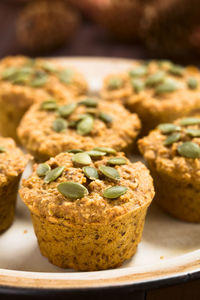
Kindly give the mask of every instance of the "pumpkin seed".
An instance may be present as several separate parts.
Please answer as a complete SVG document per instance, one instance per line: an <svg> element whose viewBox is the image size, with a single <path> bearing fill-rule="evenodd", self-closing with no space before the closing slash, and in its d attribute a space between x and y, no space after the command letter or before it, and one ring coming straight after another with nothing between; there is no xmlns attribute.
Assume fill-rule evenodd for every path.
<svg viewBox="0 0 200 300"><path fill-rule="evenodd" d="M116 150L112 149L114 148L104 147L97 147L92 150L95 150L107 153L107 154L111 154L115 155L116 154Z"/></svg>
<svg viewBox="0 0 200 300"><path fill-rule="evenodd" d="M138 67L137 67L129 71L129 75L132 77L139 77L143 76L147 74L148 70L147 66L143 65Z"/></svg>
<svg viewBox="0 0 200 300"><path fill-rule="evenodd" d="M64 83L66 84L70 84L72 82L72 78L74 73L73 71L69 69L66 69L62 71L59 75L59 80Z"/></svg>
<svg viewBox="0 0 200 300"><path fill-rule="evenodd" d="M45 62L42 64L42 68L46 71L50 73L56 73L57 69L55 65L49 62Z"/></svg>
<svg viewBox="0 0 200 300"><path fill-rule="evenodd" d="M75 121L71 121L68 123L68 127L71 128L76 128L77 122Z"/></svg>
<svg viewBox="0 0 200 300"><path fill-rule="evenodd" d="M98 157L106 155L106 152L104 152L96 150L92 150L85 152L91 157Z"/></svg>
<svg viewBox="0 0 200 300"><path fill-rule="evenodd" d="M2 153L6 152L6 148L2 146L0 146L0 153Z"/></svg>
<svg viewBox="0 0 200 300"><path fill-rule="evenodd" d="M64 196L68 198L76 200L77 199L83 198L84 196L88 195L88 191L87 188L82 185L82 184L74 182L62 182L64 183L60 183L57 187L58 191Z"/></svg>
<svg viewBox="0 0 200 300"><path fill-rule="evenodd" d="M168 71L173 75L182 77L184 73L184 68L182 66L176 65L172 65Z"/></svg>
<svg viewBox="0 0 200 300"><path fill-rule="evenodd" d="M37 168L37 171L36 172L39 177L44 177L51 169L49 165L45 163L41 163L43 164L39 164Z"/></svg>
<svg viewBox="0 0 200 300"><path fill-rule="evenodd" d="M77 127L77 133L83 136L84 136L88 134L92 131L93 128L94 120L91 116L86 116L88 117L84 117L81 121L78 122Z"/></svg>
<svg viewBox="0 0 200 300"><path fill-rule="evenodd" d="M109 90L113 90L121 88L123 85L123 80L121 78L115 77L116 78L111 78L108 82L107 87Z"/></svg>
<svg viewBox="0 0 200 300"><path fill-rule="evenodd" d="M143 90L144 90L145 86L144 82L142 80L138 79L132 79L131 84L135 92L138 93Z"/></svg>
<svg viewBox="0 0 200 300"><path fill-rule="evenodd" d="M160 124L157 128L163 133L166 134L176 131L180 131L181 127L180 129L180 126L175 125L171 123L162 123L164 124Z"/></svg>
<svg viewBox="0 0 200 300"><path fill-rule="evenodd" d="M120 175L118 171L115 168L103 165L102 165L100 166L99 167L99 171L105 176L113 180L118 180L120 179Z"/></svg>
<svg viewBox="0 0 200 300"><path fill-rule="evenodd" d="M65 151L69 153L74 153L74 154L83 152L83 150L79 149L73 149Z"/></svg>
<svg viewBox="0 0 200 300"><path fill-rule="evenodd" d="M9 67L5 69L4 69L2 73L1 74L2 79L8 80L12 78L17 72L17 68L15 67Z"/></svg>
<svg viewBox="0 0 200 300"><path fill-rule="evenodd" d="M105 191L104 189L103 196L106 198L111 199L115 199L121 196L127 192L128 188L123 186L113 186L109 188L108 187Z"/></svg>
<svg viewBox="0 0 200 300"><path fill-rule="evenodd" d="M109 115L103 112L101 112L99 113L99 117L104 123L108 123L106 124L112 123L112 117Z"/></svg>
<svg viewBox="0 0 200 300"><path fill-rule="evenodd" d="M180 144L177 149L179 154L182 156L183 156L187 158L199 158L200 156L200 149L199 145L193 142L185 142L181 144Z"/></svg>
<svg viewBox="0 0 200 300"><path fill-rule="evenodd" d="M67 128L67 124L66 120L65 120L61 118L57 118L56 121L55 119L52 125L52 129L56 132L61 132L65 129Z"/></svg>
<svg viewBox="0 0 200 300"><path fill-rule="evenodd" d="M200 129L197 129L187 128L185 131L187 134L193 137L200 137Z"/></svg>
<svg viewBox="0 0 200 300"><path fill-rule="evenodd" d="M174 81L170 80L168 80L158 85L155 90L155 94L158 95L166 93L170 93L176 91L179 87L178 83Z"/></svg>
<svg viewBox="0 0 200 300"><path fill-rule="evenodd" d="M82 152L74 154L73 158L72 156L72 161L77 164L80 165L85 165L83 166L90 165L92 162L91 157L85 152Z"/></svg>
<svg viewBox="0 0 200 300"><path fill-rule="evenodd" d="M84 166L86 167L83 167L83 171L86 176L91 180L94 180L99 178L99 176L96 168L88 166Z"/></svg>
<svg viewBox="0 0 200 300"><path fill-rule="evenodd" d="M86 98L86 99L79 102L80 105L83 105L87 107L91 107L94 108L92 107L97 107L98 103L99 102L95 99L90 98Z"/></svg>
<svg viewBox="0 0 200 300"><path fill-rule="evenodd" d="M171 145L172 144L180 139L181 135L181 134L176 132L174 133L173 133L167 137L165 141L164 140L164 145L167 146Z"/></svg>
<svg viewBox="0 0 200 300"><path fill-rule="evenodd" d="M200 124L200 118L190 117L189 118L185 118L179 121L181 122L179 124L183 126L192 125Z"/></svg>
<svg viewBox="0 0 200 300"><path fill-rule="evenodd" d="M113 157L115 158L110 158L107 162L108 164L113 165L123 165L127 163L127 160L121 157Z"/></svg>
<svg viewBox="0 0 200 300"><path fill-rule="evenodd" d="M58 109L58 114L59 112L60 116L65 117L67 117L73 113L77 106L77 104L75 103L70 103L70 104L62 106L61 105Z"/></svg>
<svg viewBox="0 0 200 300"><path fill-rule="evenodd" d="M15 75L12 81L13 84L23 84L27 83L30 79L30 75L28 74L18 73L17 75L16 73L16 77Z"/></svg>
<svg viewBox="0 0 200 300"><path fill-rule="evenodd" d="M54 169L48 172L44 178L44 182L47 183L49 183L56 180L63 172L64 170L64 166L61 166L57 167Z"/></svg>
<svg viewBox="0 0 200 300"><path fill-rule="evenodd" d="M191 78L193 77L189 78L187 81L187 84L190 89L196 89L198 86L198 82L196 78Z"/></svg>
<svg viewBox="0 0 200 300"><path fill-rule="evenodd" d="M53 99L48 99L50 100L43 101L41 104L41 108L45 110L56 110L57 108L57 104L55 100Z"/></svg>
<svg viewBox="0 0 200 300"><path fill-rule="evenodd" d="M48 78L48 76L44 73L39 73L37 77L30 82L30 86L35 87L35 88L44 86L47 82Z"/></svg>
<svg viewBox="0 0 200 300"><path fill-rule="evenodd" d="M146 85L149 86L154 86L161 83L165 79L165 75L166 75L164 71L159 71L149 76L146 81Z"/></svg>

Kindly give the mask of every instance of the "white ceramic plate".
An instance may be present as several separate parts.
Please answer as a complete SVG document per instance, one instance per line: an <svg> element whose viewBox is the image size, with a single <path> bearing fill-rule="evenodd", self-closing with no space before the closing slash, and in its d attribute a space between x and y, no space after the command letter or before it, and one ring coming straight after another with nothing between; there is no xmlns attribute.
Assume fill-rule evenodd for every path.
<svg viewBox="0 0 200 300"><path fill-rule="evenodd" d="M75 272L72 270L63 270L49 263L40 253L33 230L28 211L24 204L18 199L15 221L12 227L5 233L0 236L0 287L14 288L59 289L65 289L67 290L85 288L83 289L92 288L115 287L131 285L146 284L160 281L165 279L180 278L200 271L200 225L181 222L170 217L153 204L150 208L148 212L142 240L138 248L136 255L130 260L124 263L120 268L111 270L94 272ZM71 65L77 67L86 77L93 93L100 89L103 77L109 73L125 70L131 65L132 61L123 59L87 58L64 58L60 61L66 65ZM28 176L30 172L30 167L26 169L24 176Z"/></svg>

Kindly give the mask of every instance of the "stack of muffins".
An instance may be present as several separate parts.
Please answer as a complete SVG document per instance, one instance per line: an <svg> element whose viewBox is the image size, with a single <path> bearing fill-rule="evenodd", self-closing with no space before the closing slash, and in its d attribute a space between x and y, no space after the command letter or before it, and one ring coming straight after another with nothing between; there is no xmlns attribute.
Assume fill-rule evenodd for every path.
<svg viewBox="0 0 200 300"><path fill-rule="evenodd" d="M177 218L193 222L200 222L200 199L198 188L200 181L200 119L197 112L200 107L200 72L194 67L183 68L166 61L136 62L131 69L121 74L112 74L105 78L99 98L89 96L88 86L84 76L74 69L63 67L52 61L41 59L32 59L25 57L7 57L0 62L0 131L2 136L0 140L0 161L2 171L0 209L0 231L5 231L11 224L13 219L18 181L30 157L36 161L31 177L23 181L19 192L22 199L29 208L41 252L46 257L54 264L60 267L86 271L114 268L133 256L141 239L147 209L154 196L153 176L155 185L156 201L163 209ZM132 163L127 156L134 152L136 138L145 134L156 127L157 128L138 141L138 146L147 161L150 171L140 162ZM28 155L23 154L21 150L17 148L13 139L27 150Z"/></svg>

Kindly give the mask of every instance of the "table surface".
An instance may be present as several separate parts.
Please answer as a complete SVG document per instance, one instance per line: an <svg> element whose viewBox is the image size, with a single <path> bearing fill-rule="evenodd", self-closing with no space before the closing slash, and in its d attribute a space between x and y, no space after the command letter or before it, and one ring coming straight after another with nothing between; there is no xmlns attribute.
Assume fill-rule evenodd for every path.
<svg viewBox="0 0 200 300"><path fill-rule="evenodd" d="M78 32L70 43L57 50L46 54L48 56L97 56L118 57L144 59L154 58L154 56L150 53L141 45L124 44L111 40L102 29L85 21ZM28 54L25 50L21 48L16 39L15 32L15 23L18 12L21 7L20 5L12 2L12 4L7 1L0 1L0 36L1 40L0 45L0 58L9 55L23 54L28 56ZM163 287L146 291L131 292L126 295L126 300L131 299L144 300L142 299L151 300L165 300L172 299L181 300L188 299L193 300L200 299L200 280L194 280L189 282L167 287ZM199 58L194 56L191 61L191 57L184 59L183 63L195 63L199 64ZM0 293L0 299L8 299L8 297ZM9 296L9 299L19 299L14 296ZM112 294L114 295L116 300L122 297ZM81 299L86 299L82 294ZM20 296L20 299L26 299L24 298ZM91 299L88 295L86 298ZM52 299L53 295L51 295L50 299ZM100 294L98 298L102 297Z"/></svg>

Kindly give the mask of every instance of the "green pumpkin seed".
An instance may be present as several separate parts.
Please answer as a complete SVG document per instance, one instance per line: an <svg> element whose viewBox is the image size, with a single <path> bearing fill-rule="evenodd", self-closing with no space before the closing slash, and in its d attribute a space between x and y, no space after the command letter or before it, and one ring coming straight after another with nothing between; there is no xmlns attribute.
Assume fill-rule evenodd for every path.
<svg viewBox="0 0 200 300"><path fill-rule="evenodd" d="M59 75L59 79L62 83L69 84L73 81L72 80L74 73L73 71L69 69L66 69L62 71Z"/></svg>
<svg viewBox="0 0 200 300"><path fill-rule="evenodd" d="M176 131L180 131L181 127L180 129L180 126L175 125L171 123L162 123L164 124L160 124L157 128L164 134L172 133L172 132Z"/></svg>
<svg viewBox="0 0 200 300"><path fill-rule="evenodd" d="M82 119L82 120L78 122L77 127L77 133L80 135L84 136L88 134L92 131L94 122L94 119L90 116L88 116Z"/></svg>
<svg viewBox="0 0 200 300"><path fill-rule="evenodd" d="M57 167L54 169L48 172L44 178L44 182L47 183L49 183L56 180L63 172L64 170L64 166L61 166Z"/></svg>
<svg viewBox="0 0 200 300"><path fill-rule="evenodd" d="M72 150L68 150L65 152L76 154L76 153L80 153L84 151L80 149L70 149Z"/></svg>
<svg viewBox="0 0 200 300"><path fill-rule="evenodd" d="M91 150L86 152L90 157L98 157L106 155L106 153L101 151L95 150Z"/></svg>
<svg viewBox="0 0 200 300"><path fill-rule="evenodd" d="M113 165L123 165L127 163L127 160L121 157L113 157L115 158L110 158L107 162L108 164Z"/></svg>
<svg viewBox="0 0 200 300"><path fill-rule="evenodd" d="M86 167L83 167L83 171L86 176L91 180L94 180L99 178L99 176L96 168L88 166L84 166Z"/></svg>
<svg viewBox="0 0 200 300"><path fill-rule="evenodd" d="M172 65L168 71L169 71L169 73L175 76L179 76L182 77L184 73L184 68L182 66L176 65Z"/></svg>
<svg viewBox="0 0 200 300"><path fill-rule="evenodd" d="M61 132L67 128L67 124L66 120L65 120L61 118L57 118L56 121L55 119L52 125L52 129L56 132Z"/></svg>
<svg viewBox="0 0 200 300"><path fill-rule="evenodd" d="M116 78L111 78L108 82L107 87L109 90L113 90L121 88L123 85L123 80L121 78L115 77Z"/></svg>
<svg viewBox="0 0 200 300"><path fill-rule="evenodd" d="M103 112L100 112L99 115L99 119L101 119L104 123L108 124L112 123L113 120L111 116Z"/></svg>
<svg viewBox="0 0 200 300"><path fill-rule="evenodd" d="M128 188L123 186L115 186L108 188L105 190L104 189L103 196L106 198L111 199L115 199L121 196L127 192Z"/></svg>
<svg viewBox="0 0 200 300"><path fill-rule="evenodd" d="M138 79L132 79L131 82L131 84L135 92L138 93L142 91L143 89L144 91L145 86L144 82L142 80Z"/></svg>
<svg viewBox="0 0 200 300"><path fill-rule="evenodd" d="M104 176L109 178L113 180L118 180L120 179L120 175L118 171L115 168L103 165L101 165L100 167L99 165L99 170Z"/></svg>
<svg viewBox="0 0 200 300"><path fill-rule="evenodd" d="M55 65L49 62L45 62L42 64L42 68L46 71L50 73L56 73L57 69Z"/></svg>
<svg viewBox="0 0 200 300"><path fill-rule="evenodd" d="M5 69L4 69L2 73L1 74L2 79L7 80L9 80L13 78L17 72L17 68L15 67L9 67Z"/></svg>
<svg viewBox="0 0 200 300"><path fill-rule="evenodd" d="M71 128L76 128L77 124L77 121L71 121L68 123L68 127Z"/></svg>
<svg viewBox="0 0 200 300"><path fill-rule="evenodd" d="M187 134L193 137L200 137L200 129L195 129L187 128L185 131Z"/></svg>
<svg viewBox="0 0 200 300"><path fill-rule="evenodd" d="M160 67L165 67L169 68L173 65L171 61L167 60L158 60L157 63Z"/></svg>
<svg viewBox="0 0 200 300"><path fill-rule="evenodd" d="M80 165L86 166L91 164L92 162L91 157L85 152L82 152L74 154L73 158L72 156L72 161L77 164Z"/></svg>
<svg viewBox="0 0 200 300"><path fill-rule="evenodd" d="M138 67L137 67L129 71L129 75L132 77L139 77L143 76L147 74L148 70L147 66L143 65Z"/></svg>
<svg viewBox="0 0 200 300"><path fill-rule="evenodd" d="M86 98L86 99L79 102L80 105L83 105L87 107L93 107L91 108L97 107L98 103L99 102L95 99L90 98Z"/></svg>
<svg viewBox="0 0 200 300"><path fill-rule="evenodd" d="M15 84L24 84L28 83L28 82L30 79L30 75L28 74L23 74L19 73L13 78L12 83Z"/></svg>
<svg viewBox="0 0 200 300"><path fill-rule="evenodd" d="M64 196L68 198L76 200L76 199L80 199L87 195L88 195L88 191L86 187L85 187L81 184L74 182L62 182L64 183L60 183L57 187L58 191Z"/></svg>
<svg viewBox="0 0 200 300"><path fill-rule="evenodd" d="M57 109L57 105L56 100L52 99L48 99L50 100L43 101L41 104L41 108L45 110L55 110Z"/></svg>
<svg viewBox="0 0 200 300"><path fill-rule="evenodd" d="M163 71L159 71L149 76L146 81L146 85L149 86L154 86L159 84L162 83L165 78L166 73Z"/></svg>
<svg viewBox="0 0 200 300"><path fill-rule="evenodd" d="M77 104L75 103L70 103L70 104L62 106L61 105L58 109L58 113L59 113L61 117L67 117L73 113L77 106Z"/></svg>
<svg viewBox="0 0 200 300"><path fill-rule="evenodd" d="M158 85L155 89L155 94L158 95L166 93L170 93L175 91L179 88L179 84L177 82L170 80L168 80Z"/></svg>
<svg viewBox="0 0 200 300"><path fill-rule="evenodd" d="M198 86L198 82L196 78L192 78L192 77L188 79L187 82L187 86L191 89L196 89Z"/></svg>
<svg viewBox="0 0 200 300"><path fill-rule="evenodd" d="M183 156L187 158L199 158L200 156L200 149L199 145L193 142L185 142L181 144L180 144L177 149L179 154L182 156Z"/></svg>
<svg viewBox="0 0 200 300"><path fill-rule="evenodd" d="M167 137L165 141L164 140L164 145L167 146L171 145L172 144L180 139L181 135L181 134L176 132L174 133L173 133Z"/></svg>
<svg viewBox="0 0 200 300"><path fill-rule="evenodd" d="M200 124L200 118L190 117L189 118L185 118L179 121L181 122L179 124L183 126L191 125L195 125Z"/></svg>
<svg viewBox="0 0 200 300"><path fill-rule="evenodd" d="M45 163L41 163L43 164L39 164L37 168L36 172L39 177L44 177L51 169L49 165Z"/></svg>
<svg viewBox="0 0 200 300"><path fill-rule="evenodd" d="M0 153L2 153L6 152L6 148L2 146L0 146Z"/></svg>
<svg viewBox="0 0 200 300"><path fill-rule="evenodd" d="M115 149L107 147L97 147L92 150L95 150L107 153L107 154L111 154L115 155L117 153Z"/></svg>
<svg viewBox="0 0 200 300"><path fill-rule="evenodd" d="M38 73L38 76L30 82L30 86L37 88L44 86L47 82L48 80L48 76L45 74L41 74L39 75Z"/></svg>

